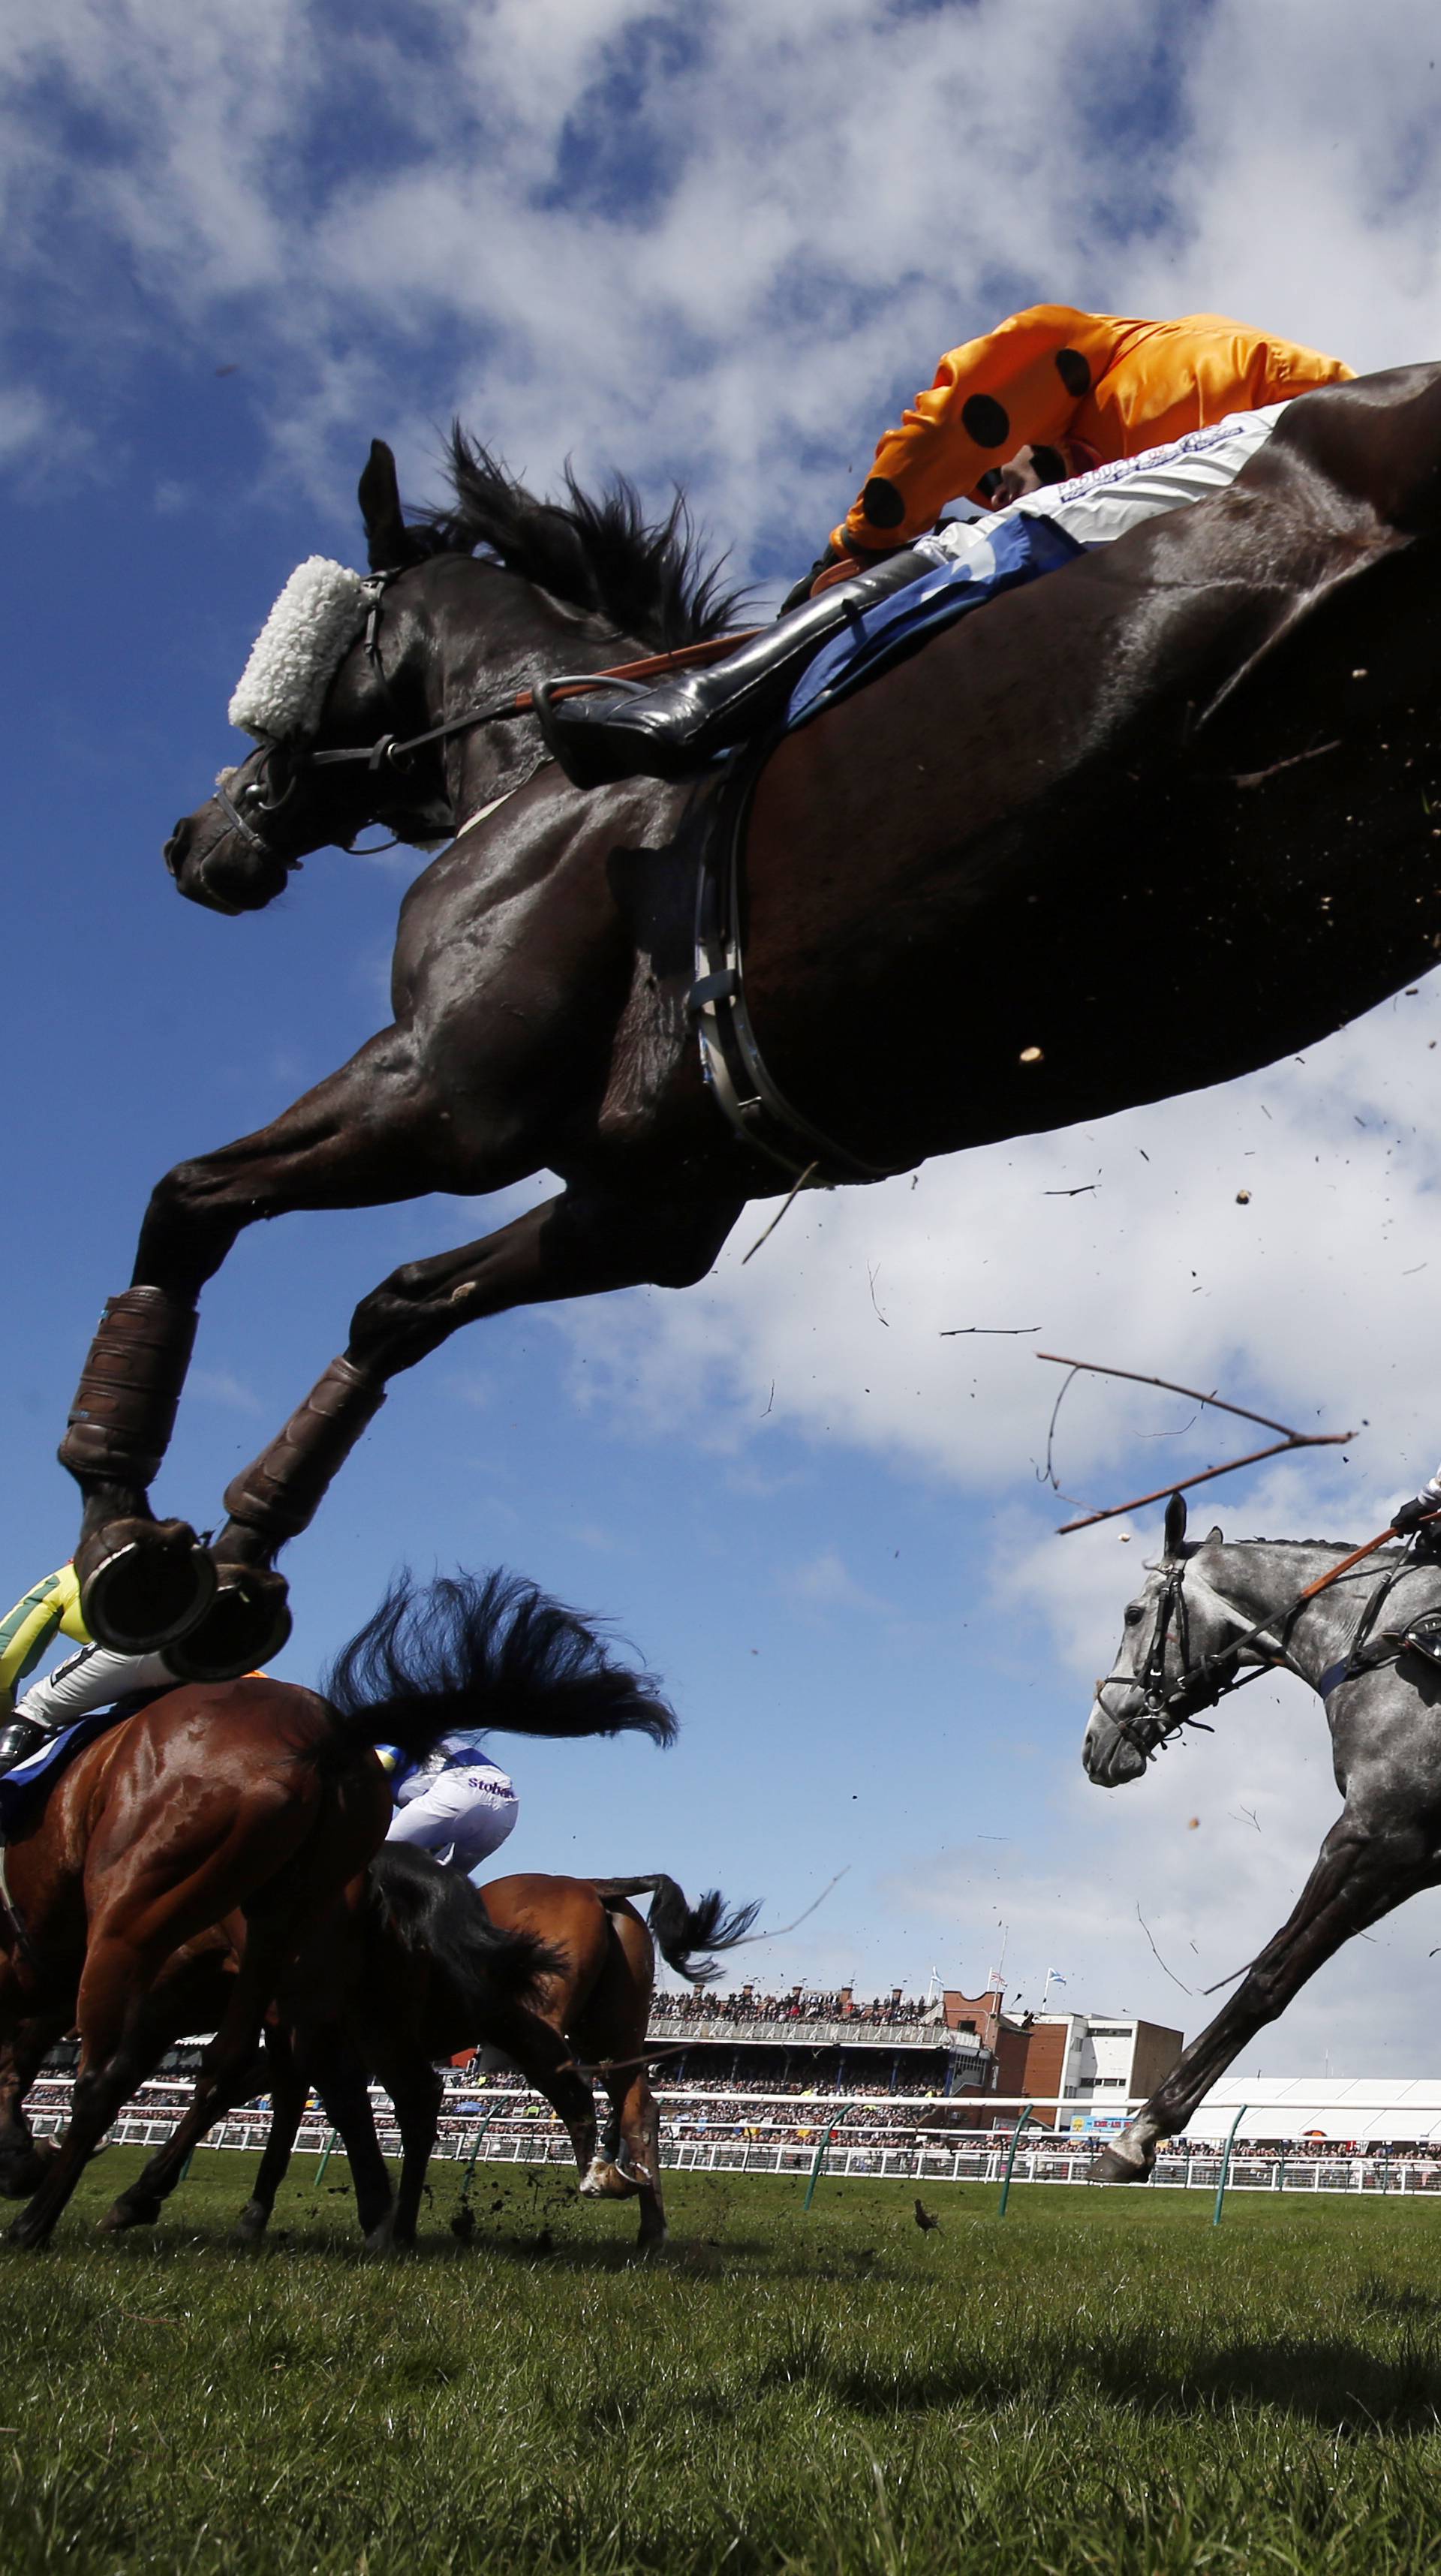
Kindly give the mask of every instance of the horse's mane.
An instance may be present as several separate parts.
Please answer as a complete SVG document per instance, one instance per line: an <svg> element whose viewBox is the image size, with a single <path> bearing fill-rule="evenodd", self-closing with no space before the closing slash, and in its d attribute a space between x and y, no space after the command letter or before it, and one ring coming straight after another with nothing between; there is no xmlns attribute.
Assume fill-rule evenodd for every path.
<svg viewBox="0 0 1441 2576"><path fill-rule="evenodd" d="M1355 1539L1345 1540L1318 1538L1274 1538L1257 1535L1243 1540L1225 1542L1229 1544L1262 1545L1273 1547L1303 1549L1336 1548L1347 1551L1356 1545Z"/></svg>
<svg viewBox="0 0 1441 2576"><path fill-rule="evenodd" d="M567 602L607 619L619 634L665 649L718 634L733 620L743 592L720 587L721 561L708 563L679 490L664 520L650 524L633 484L619 476L598 500L583 490L567 466L564 501L542 500L521 484L489 449L473 443L457 421L450 432L448 464L455 504L420 514L437 550L467 554L484 545L511 571Z"/></svg>

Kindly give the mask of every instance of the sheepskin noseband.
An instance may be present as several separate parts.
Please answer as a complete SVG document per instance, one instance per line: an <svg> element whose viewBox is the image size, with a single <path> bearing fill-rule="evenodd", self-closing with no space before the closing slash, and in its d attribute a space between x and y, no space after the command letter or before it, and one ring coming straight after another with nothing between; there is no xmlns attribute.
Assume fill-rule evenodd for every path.
<svg viewBox="0 0 1441 2576"><path fill-rule="evenodd" d="M341 662L362 629L369 600L363 577L335 561L312 555L291 574L261 630L229 706L230 724L259 738L291 740L308 738L317 729L327 691Z"/></svg>

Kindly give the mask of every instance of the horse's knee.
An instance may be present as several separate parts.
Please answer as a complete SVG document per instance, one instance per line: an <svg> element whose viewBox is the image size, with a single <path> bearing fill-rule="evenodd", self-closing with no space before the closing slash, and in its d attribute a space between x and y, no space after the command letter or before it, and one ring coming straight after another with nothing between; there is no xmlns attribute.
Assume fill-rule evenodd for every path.
<svg viewBox="0 0 1441 2576"><path fill-rule="evenodd" d="M180 1162L164 1175L151 1192L144 1224L166 1230L187 1228L206 1216L224 1180L213 1158L200 1157Z"/></svg>

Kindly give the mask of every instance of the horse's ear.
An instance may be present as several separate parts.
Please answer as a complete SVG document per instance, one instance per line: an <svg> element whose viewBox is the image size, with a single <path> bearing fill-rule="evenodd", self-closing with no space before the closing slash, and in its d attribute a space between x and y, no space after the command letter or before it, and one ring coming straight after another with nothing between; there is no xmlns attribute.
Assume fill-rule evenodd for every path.
<svg viewBox="0 0 1441 2576"><path fill-rule="evenodd" d="M401 508L396 467L392 450L384 441L372 440L369 458L359 480L358 499L367 540L369 565L374 572L398 570L414 558Z"/></svg>
<svg viewBox="0 0 1441 2576"><path fill-rule="evenodd" d="M1215 1524L1208 1533L1205 1544L1218 1544L1223 1542L1224 1534L1221 1525Z"/></svg>
<svg viewBox="0 0 1441 2576"><path fill-rule="evenodd" d="M1187 1506L1182 1494L1174 1491L1167 1504L1164 1523L1164 1556L1170 1560L1178 1555L1185 1538L1187 1523Z"/></svg>

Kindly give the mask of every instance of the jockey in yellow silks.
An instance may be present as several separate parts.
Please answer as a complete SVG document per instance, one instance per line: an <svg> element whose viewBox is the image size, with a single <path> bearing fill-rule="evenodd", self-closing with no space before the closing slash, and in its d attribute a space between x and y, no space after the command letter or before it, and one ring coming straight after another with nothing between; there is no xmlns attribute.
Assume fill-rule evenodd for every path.
<svg viewBox="0 0 1441 2576"><path fill-rule="evenodd" d="M0 1622L0 1773L38 1749L47 1739L82 1715L134 1693L173 1687L176 1678L161 1654L128 1655L94 1645L81 1612L79 1580L69 1562L29 1590ZM81 1650L34 1683L17 1704L16 1692L58 1636L74 1642Z"/></svg>
<svg viewBox="0 0 1441 2576"><path fill-rule="evenodd" d="M1217 315L1199 314L1162 322L1091 314L1061 305L1037 305L942 356L934 382L878 444L872 471L845 520L831 534L831 552L864 561L927 532L947 505L963 495L989 508L997 497L987 478L1026 445L1059 450L1066 475L1133 456L1240 411L1253 410L1353 376L1345 363Z"/></svg>

